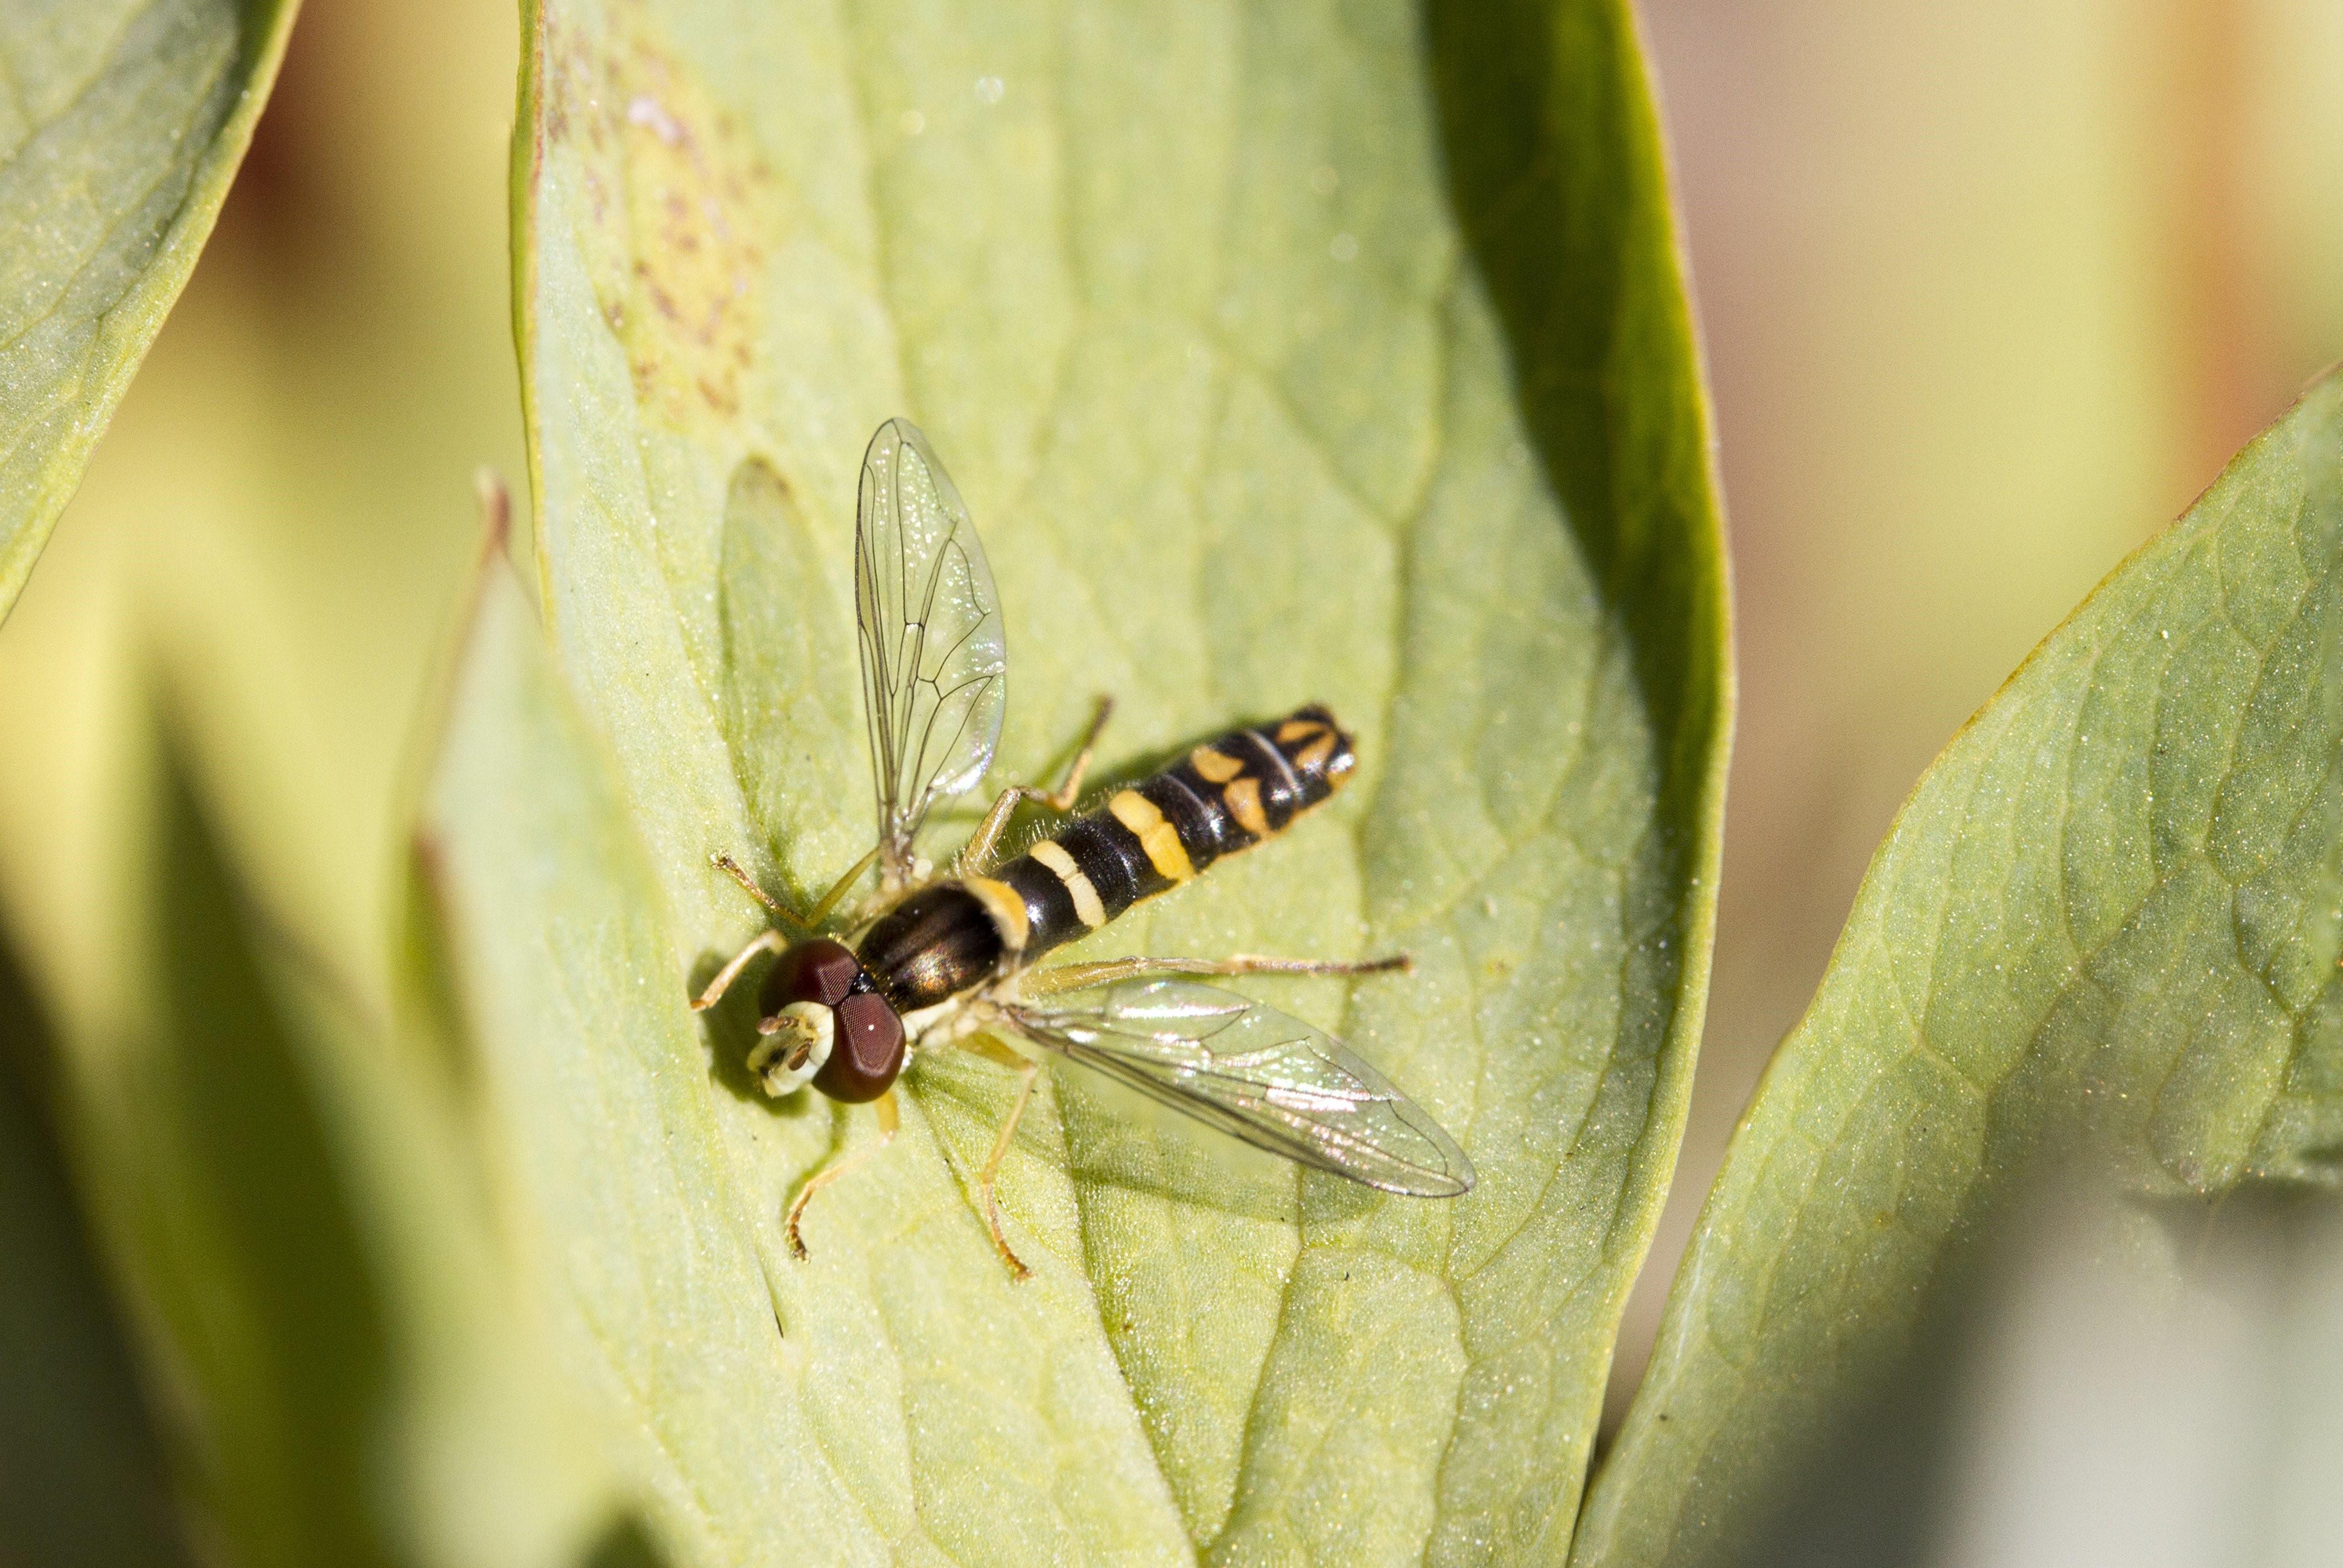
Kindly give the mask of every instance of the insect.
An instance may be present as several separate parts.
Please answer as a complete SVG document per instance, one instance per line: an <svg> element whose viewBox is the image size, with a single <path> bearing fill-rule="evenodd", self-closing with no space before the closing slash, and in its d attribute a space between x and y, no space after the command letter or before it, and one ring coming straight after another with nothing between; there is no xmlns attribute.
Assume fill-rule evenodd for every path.
<svg viewBox="0 0 2343 1568"><path fill-rule="evenodd" d="M1407 967L1403 957L1357 963L1240 956L1220 960L1146 957L1036 968L1041 957L1099 929L1138 901L1183 885L1220 859L1275 837L1346 783L1357 762L1352 741L1324 708L1308 706L1272 724L1231 729L1000 865L1001 838L1021 801L1070 815L1111 703L1103 700L1061 785L1003 789L943 875L918 858L914 840L933 807L974 787L991 762L1005 706L1006 640L988 563L958 492L917 427L897 418L880 426L865 454L859 490L855 584L862 685L878 816L875 847L802 916L764 890L729 856L712 859L795 934L769 929L724 965L692 1005L711 1007L760 953L778 954L763 980L751 1070L776 1098L809 1086L837 1101L876 1104L880 1138L812 1174L789 1204L784 1229L793 1254L805 1257L799 1224L810 1197L885 1147L899 1125L893 1086L917 1050L962 1047L1017 1070L1022 1081L976 1184L988 1231L1012 1275L1028 1273L1004 1234L994 1184L1043 1060L1053 1054L1097 1070L1259 1148L1393 1193L1458 1196L1475 1180L1466 1155L1429 1115L1326 1032L1248 999L1181 977L1259 973L1360 975ZM877 893L842 918L851 943L818 932L875 867Z"/></svg>

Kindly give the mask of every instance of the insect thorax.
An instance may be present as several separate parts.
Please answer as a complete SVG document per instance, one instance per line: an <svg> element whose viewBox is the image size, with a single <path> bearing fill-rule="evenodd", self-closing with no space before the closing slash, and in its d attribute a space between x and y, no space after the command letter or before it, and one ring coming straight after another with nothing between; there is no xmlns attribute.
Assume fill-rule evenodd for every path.
<svg viewBox="0 0 2343 1568"><path fill-rule="evenodd" d="M994 978L1017 958L1024 944L1023 907L1004 887L988 879L939 880L917 890L881 915L860 942L857 956L899 1011L908 1014L934 1006Z"/></svg>

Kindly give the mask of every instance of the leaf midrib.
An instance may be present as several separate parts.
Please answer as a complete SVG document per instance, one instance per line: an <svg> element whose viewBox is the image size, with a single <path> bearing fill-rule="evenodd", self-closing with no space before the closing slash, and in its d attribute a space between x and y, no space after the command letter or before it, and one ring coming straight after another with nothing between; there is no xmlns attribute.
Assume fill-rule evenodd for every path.
<svg viewBox="0 0 2343 1568"><path fill-rule="evenodd" d="M1203 424L1204 438L1182 484L1189 518L1200 522L1205 512L1198 488L1220 435L1235 376L1248 377L1312 443L1318 467L1358 512L1394 538L1396 566L1391 641L1394 651L1403 648L1414 584L1410 546L1447 454L1445 357L1453 339L1446 323L1453 308L1461 259L1451 257L1446 273L1424 297L1423 307L1437 325L1432 341L1442 353L1443 368L1435 377L1443 393L1429 403L1434 428L1412 492L1396 516L1365 496L1322 444L1278 377L1237 351L1205 315L1177 314L1201 341L1210 344L1224 366L1214 379L1212 417ZM1070 229L1069 151L1078 144L1068 135L1063 94L1053 90L1046 97L1058 147L1053 227L1071 297L1069 325L1055 356L1047 400L1039 411L1024 482L1009 500L1012 514L1043 520L1049 514L1029 512L1023 503L1045 469L1059 409L1085 323L1099 313ZM873 117L858 41L851 27L841 27L864 172L861 186L871 246L866 276L871 297L885 316L899 387L908 402L911 383L905 333L886 274L891 226L879 195L880 170L874 154ZM1243 1515L1271 1359L1291 1314L1302 1248L1309 1246L1306 1222L1296 1220L1296 1252L1282 1272L1277 1322L1248 1395L1229 1502L1212 1539L1190 1543L1200 1559L1211 1558ZM1176 1500L1182 1494L1128 1383L1122 1382L1125 1408L1144 1438L1158 1489L1184 1524L1187 1517ZM1364 837L1375 818L1373 808L1391 774L1387 768L1378 771L1376 791L1346 826L1354 874L1363 889L1369 883ZM1226 255L1227 226L1231 222L1235 137L1230 136L1231 156L1223 160L1212 254L1216 266ZM1088 1321L1120 1372L1122 1364L1093 1284L1088 1291ZM1438 1465L1444 1470L1459 1429L1464 1386L1460 1382ZM1075 570L1065 575L1090 598L1101 625L1113 624L1088 576ZM1379 706L1385 737L1403 682L1395 670ZM1462 1322L1464 1316L1456 1282L1444 1263L1437 1277ZM1208 644L1199 638L1203 680L1220 689ZM1293 1171L1294 1213L1302 1214L1302 1174ZM1061 66L1067 54L1062 25L1052 32ZM1345 987L1340 1025L1348 1024L1353 990ZM1087 1209L1076 1186L1078 1224ZM1476 1112L1481 1091L1476 1073L1472 1106ZM1053 541L1062 558L1072 558L1061 538ZM1470 988L1476 1003L1483 992L1476 976ZM1194 528L1190 538L1202 548L1202 528ZM1191 624L1202 627L1205 618L1192 610ZM1245 77L1242 59L1233 72L1239 83ZM902 1412L906 1432L911 1430L909 1410ZM1242 25L1233 31L1240 46L1245 35ZM1477 1006L1472 1028L1478 1040ZM1383 1253L1412 1268L1407 1259ZM1463 1122L1468 1137L1472 1115Z"/></svg>

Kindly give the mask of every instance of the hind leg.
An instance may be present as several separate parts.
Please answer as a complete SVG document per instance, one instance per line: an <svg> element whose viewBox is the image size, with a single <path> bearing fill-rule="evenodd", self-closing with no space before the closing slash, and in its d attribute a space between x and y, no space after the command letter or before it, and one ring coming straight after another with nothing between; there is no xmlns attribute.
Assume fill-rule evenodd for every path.
<svg viewBox="0 0 2343 1568"><path fill-rule="evenodd" d="M999 839L1019 803L1029 799L1061 814L1071 810L1080 795L1081 782L1093 756L1096 744L1113 706L1111 698L1102 697L1078 753L1059 789L1051 791L1030 786L1014 786L1001 792L957 859L962 874L981 874L991 867Z"/></svg>
<svg viewBox="0 0 2343 1568"><path fill-rule="evenodd" d="M876 1141L829 1164L808 1179L789 1205L786 1214L784 1230L786 1241L792 1255L801 1261L809 1256L799 1233L800 1221L808 1203L817 1191L838 1181L886 1147L899 1131L900 1118L894 1092L890 1089L872 1102L878 1116L879 1134Z"/></svg>
<svg viewBox="0 0 2343 1568"><path fill-rule="evenodd" d="M1011 1110L1001 1124L993 1145L976 1179L977 1203L993 1243L1014 1280L1030 1278L1031 1271L1008 1243L1002 1225L997 1192L998 1171L1013 1144L1015 1131L1032 1095L1041 1064L983 1035L975 1035L958 1042L965 1049L1021 1073L1021 1079Z"/></svg>
<svg viewBox="0 0 2343 1568"><path fill-rule="evenodd" d="M1160 957L1139 957L1090 963L1064 965L1023 976L1021 986L1026 995L1039 997L1104 986L1122 980L1154 974L1226 976L1268 973L1297 975L1358 976L1413 970L1412 958L1404 953L1370 960L1327 960L1236 955L1220 960Z"/></svg>

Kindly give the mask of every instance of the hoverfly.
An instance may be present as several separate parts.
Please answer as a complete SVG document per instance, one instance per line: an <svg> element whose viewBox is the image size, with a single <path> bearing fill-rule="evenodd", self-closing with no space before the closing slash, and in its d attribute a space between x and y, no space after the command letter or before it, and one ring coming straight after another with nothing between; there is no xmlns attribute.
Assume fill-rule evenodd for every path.
<svg viewBox="0 0 2343 1568"><path fill-rule="evenodd" d="M1262 973L1360 975L1407 967L1404 957L1357 963L1239 956L1222 960L1144 957L1036 969L1041 956L1095 930L1138 901L1184 884L1220 859L1274 837L1342 786L1356 765L1352 741L1322 707L1306 707L1272 724L1232 729L999 865L1000 839L1021 801L1071 814L1111 703L1103 700L1064 781L1054 790L1021 786L1003 789L943 876L917 857L915 839L932 807L977 785L995 752L1005 702L1006 640L988 563L960 496L919 429L899 418L880 426L865 453L859 490L855 584L863 694L878 815L878 843L803 916L791 911L723 854L713 860L797 934L768 930L724 965L692 1005L709 1008L761 952L779 955L764 978L751 1070L776 1098L807 1086L844 1103L876 1102L880 1138L809 1177L789 1207L784 1230L793 1254L806 1256L799 1224L810 1197L885 1146L899 1124L892 1087L915 1051L957 1045L1015 1069L1022 1082L976 1183L990 1235L1013 1275L1028 1272L1004 1237L994 1183L1046 1055L1081 1063L1256 1147L1393 1193L1442 1198L1468 1191L1475 1178L1465 1154L1429 1115L1326 1032L1242 996L1176 977ZM878 891L840 920L851 942L816 933L875 865Z"/></svg>

